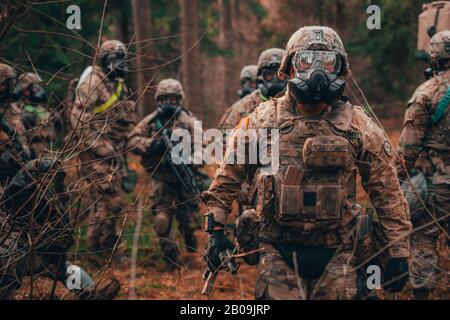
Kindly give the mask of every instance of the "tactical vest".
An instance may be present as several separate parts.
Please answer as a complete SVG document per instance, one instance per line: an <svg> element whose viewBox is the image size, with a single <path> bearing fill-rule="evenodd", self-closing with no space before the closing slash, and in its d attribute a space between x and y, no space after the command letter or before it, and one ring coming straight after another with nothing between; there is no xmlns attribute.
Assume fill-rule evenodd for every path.
<svg viewBox="0 0 450 320"><path fill-rule="evenodd" d="M354 108L351 104L340 101L321 117L311 118L296 115L287 101L284 99L275 101L276 107L275 128L279 128L279 143L280 167L277 173L271 175L260 172L256 174L255 209L263 221L262 225L261 238L272 241L293 242L316 245L327 245L327 234L348 225L352 222L359 212L356 201L356 171L357 141L360 136L359 132L352 131L350 127Z"/></svg>

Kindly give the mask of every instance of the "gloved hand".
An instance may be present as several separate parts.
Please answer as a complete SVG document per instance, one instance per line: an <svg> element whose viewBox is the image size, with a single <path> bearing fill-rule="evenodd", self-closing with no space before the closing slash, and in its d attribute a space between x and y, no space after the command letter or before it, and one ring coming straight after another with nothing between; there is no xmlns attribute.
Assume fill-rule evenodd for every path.
<svg viewBox="0 0 450 320"><path fill-rule="evenodd" d="M164 154L167 148L166 147L161 139L154 139L148 148L147 151L149 155L154 156L158 156Z"/></svg>
<svg viewBox="0 0 450 320"><path fill-rule="evenodd" d="M206 252L204 256L204 260L205 260L210 270L217 270L221 266L221 262L220 258L219 253L228 249L232 251L234 247L233 243L229 240L225 234L224 229L220 230L215 230L210 233L208 241L206 248Z"/></svg>
<svg viewBox="0 0 450 320"><path fill-rule="evenodd" d="M383 287L385 291L392 292L399 292L403 289L407 282L409 278L409 267L408 262L406 258L390 258L384 270L383 277Z"/></svg>

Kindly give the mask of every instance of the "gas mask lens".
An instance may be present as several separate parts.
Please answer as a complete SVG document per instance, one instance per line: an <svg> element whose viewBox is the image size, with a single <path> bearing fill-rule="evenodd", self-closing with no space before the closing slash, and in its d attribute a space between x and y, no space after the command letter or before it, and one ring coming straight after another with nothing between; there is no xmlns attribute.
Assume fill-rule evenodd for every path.
<svg viewBox="0 0 450 320"><path fill-rule="evenodd" d="M271 82L276 76L277 78L277 70L273 69L263 69L261 72L262 79L267 82Z"/></svg>
<svg viewBox="0 0 450 320"><path fill-rule="evenodd" d="M178 106L181 102L181 97L179 96L160 96L158 100L160 104L166 105L167 104L174 105Z"/></svg>
<svg viewBox="0 0 450 320"><path fill-rule="evenodd" d="M340 56L336 52L330 51L303 50L299 50L294 56L292 60L292 64L296 72L303 73L310 71L312 69L322 69L330 73L338 73L340 69Z"/></svg>

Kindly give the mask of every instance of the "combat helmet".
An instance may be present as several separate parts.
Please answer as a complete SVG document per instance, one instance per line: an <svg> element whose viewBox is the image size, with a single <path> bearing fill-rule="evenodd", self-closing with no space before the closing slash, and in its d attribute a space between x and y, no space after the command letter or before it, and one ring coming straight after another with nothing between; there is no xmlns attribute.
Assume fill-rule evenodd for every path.
<svg viewBox="0 0 450 320"><path fill-rule="evenodd" d="M155 99L158 100L159 97L167 95L177 95L181 97L181 99L184 99L184 91L182 86L180 82L177 80L170 78L169 79L165 79L160 82L159 83L157 87L155 95Z"/></svg>
<svg viewBox="0 0 450 320"><path fill-rule="evenodd" d="M243 67L240 74L240 80L243 80L248 78L253 80L254 81L255 81L257 76L258 70L258 65L248 65L244 67Z"/></svg>
<svg viewBox="0 0 450 320"><path fill-rule="evenodd" d="M126 47L124 43L118 40L108 40L104 42L101 44L98 55L101 61L106 55L107 55L111 53L121 53L126 57L128 52Z"/></svg>
<svg viewBox="0 0 450 320"><path fill-rule="evenodd" d="M437 65L441 61L450 59L450 30L445 30L435 34L430 41L429 48L429 52L430 62Z"/></svg>
<svg viewBox="0 0 450 320"><path fill-rule="evenodd" d="M257 75L259 76L261 73L262 69L272 67L279 67L282 61L282 59L286 51L280 48L271 48L265 50L260 54L258 64L258 71Z"/></svg>
<svg viewBox="0 0 450 320"><path fill-rule="evenodd" d="M315 50L313 49L334 51L339 54L342 62L341 65L341 69L339 75L345 78L349 76L350 72L346 51L342 41L336 31L331 28L323 26L307 26L299 29L292 35L287 44L285 53L283 57L279 71L279 74L288 77L292 59L296 52L300 50Z"/></svg>
<svg viewBox="0 0 450 320"><path fill-rule="evenodd" d="M4 91L0 93L0 100L3 101L10 99L13 90L16 84L17 80L17 76L16 72L14 68L6 64L0 64L0 84L4 87Z"/></svg>

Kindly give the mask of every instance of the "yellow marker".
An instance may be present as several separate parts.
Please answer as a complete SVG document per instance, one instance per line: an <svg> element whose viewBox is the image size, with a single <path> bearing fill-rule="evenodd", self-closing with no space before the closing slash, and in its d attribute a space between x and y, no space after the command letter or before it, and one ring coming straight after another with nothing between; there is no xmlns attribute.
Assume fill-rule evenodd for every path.
<svg viewBox="0 0 450 320"><path fill-rule="evenodd" d="M110 98L104 103L102 105L98 106L93 109L93 113L96 114L101 113L105 111L111 107L114 103L118 101L122 93L123 87L123 83L119 81L116 92L112 94Z"/></svg>

